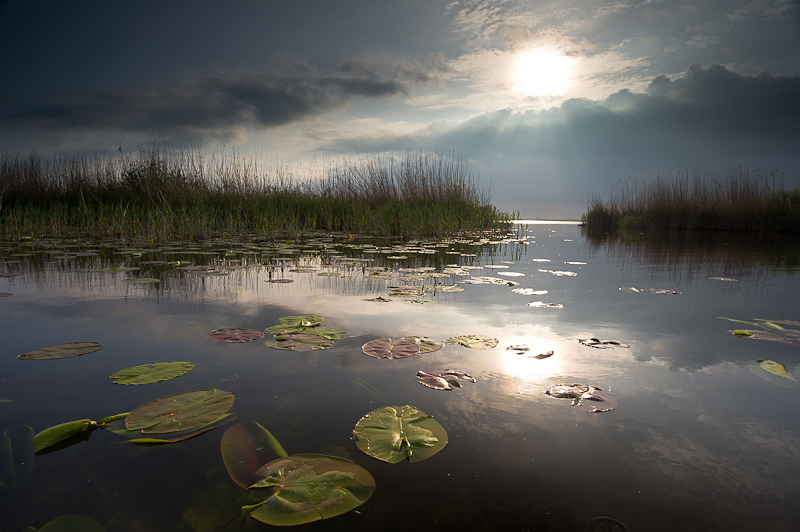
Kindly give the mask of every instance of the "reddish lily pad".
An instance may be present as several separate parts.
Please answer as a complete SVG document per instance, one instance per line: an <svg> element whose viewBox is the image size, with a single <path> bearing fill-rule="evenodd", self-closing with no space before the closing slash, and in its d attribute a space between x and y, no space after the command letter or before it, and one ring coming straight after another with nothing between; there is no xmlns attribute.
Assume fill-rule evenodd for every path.
<svg viewBox="0 0 800 532"><path fill-rule="evenodd" d="M73 342L44 347L34 351L20 354L17 358L27 360L35 360L58 359L78 356L96 351L104 347L96 342Z"/></svg>
<svg viewBox="0 0 800 532"><path fill-rule="evenodd" d="M140 406L128 415L125 425L128 430L139 430L147 434L159 434L183 431L204 425L215 420L227 412L232 406L234 402L234 397L232 393L217 389L208 389L181 393L160 398Z"/></svg>
<svg viewBox="0 0 800 532"><path fill-rule="evenodd" d="M261 339L264 335L261 331L239 328L228 328L215 330L208 333L208 338L217 342L230 343L244 343L249 341Z"/></svg>
<svg viewBox="0 0 800 532"><path fill-rule="evenodd" d="M367 355L376 358L381 358L396 359L407 358L418 354L422 351L419 344L405 339L394 340L390 338L383 338L370 341L362 346L362 351Z"/></svg>

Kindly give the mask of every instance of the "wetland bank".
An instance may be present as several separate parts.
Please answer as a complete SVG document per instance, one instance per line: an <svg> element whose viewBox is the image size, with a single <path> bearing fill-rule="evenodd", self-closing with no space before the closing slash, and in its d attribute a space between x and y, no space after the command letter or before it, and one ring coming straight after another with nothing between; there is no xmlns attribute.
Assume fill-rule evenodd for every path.
<svg viewBox="0 0 800 532"><path fill-rule="evenodd" d="M777 234L766 241L717 232L688 241L649 239L640 233L616 236L571 224L536 223L505 232L465 234L448 238L373 238L344 233L293 234L268 238L188 240L132 245L118 239L55 238L5 239L2 246L2 332L5 340L0 368L2 426L14 469L4 462L1 499L5 529L46 528L50 522L109 530L261 530L269 527L241 512L268 499L267 487L253 487L254 469L238 470L234 463L268 464L300 455L317 476L340 479L314 492L345 512L301 527L320 530L485 527L492 530L632 530L794 530L800 521L795 501L800 491L800 424L792 413L798 397L796 336L797 242ZM178 433L125 433L125 417L58 442L30 459L27 437L63 423L124 415L161 398L217 389L234 401L226 412L211 410L213 423ZM403 416L437 425L410 425L398 455L388 455L363 431L366 419L382 426L387 406ZM140 385L121 385L108 377L140 366L167 362L194 368L176 377ZM33 361L19 355L70 342L96 342L103 347L81 356ZM601 389L608 403L546 395L553 385L576 383ZM254 340L238 343L213 341L222 329L254 330ZM297 485L283 496L288 508L302 507ZM130 439L181 440L167 443L130 443ZM437 372L453 389L435 389L436 381Z"/></svg>

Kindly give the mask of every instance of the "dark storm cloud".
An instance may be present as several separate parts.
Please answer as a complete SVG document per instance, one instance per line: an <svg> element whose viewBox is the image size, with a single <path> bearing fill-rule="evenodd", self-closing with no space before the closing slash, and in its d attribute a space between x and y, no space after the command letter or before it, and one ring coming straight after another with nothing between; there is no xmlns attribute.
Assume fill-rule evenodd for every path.
<svg viewBox="0 0 800 532"><path fill-rule="evenodd" d="M0 120L14 126L42 131L87 130L106 130L133 131L154 134L202 134L223 139L237 129L260 129L283 125L342 108L354 97L379 98L409 94L408 88L400 81L377 79L373 77L341 77L337 76L293 77L269 73L255 73L251 72L199 78L137 90L119 90L96 94L61 95L45 102L24 102L6 101L0 104ZM294 62L295 71L300 66L307 72L314 72L308 64Z"/></svg>

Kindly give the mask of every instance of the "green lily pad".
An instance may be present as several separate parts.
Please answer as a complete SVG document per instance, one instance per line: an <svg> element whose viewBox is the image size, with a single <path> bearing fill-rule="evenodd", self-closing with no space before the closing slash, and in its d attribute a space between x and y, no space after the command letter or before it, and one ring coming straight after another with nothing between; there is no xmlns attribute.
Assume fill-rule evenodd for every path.
<svg viewBox="0 0 800 532"><path fill-rule="evenodd" d="M412 406L407 405L402 407L388 406L371 412L359 420L354 429L354 435L357 439L357 447L370 456L391 463L407 460L414 462L426 459L440 451L447 443L447 432L433 417L425 414Z"/></svg>
<svg viewBox="0 0 800 532"><path fill-rule="evenodd" d="M402 339L416 343L419 347L419 354L423 354L437 351L443 348L443 344L432 340L426 337L410 336L406 336Z"/></svg>
<svg viewBox="0 0 800 532"><path fill-rule="evenodd" d="M261 339L264 335L264 333L255 330L239 328L228 328L211 331L208 335L208 338L215 341L226 343L244 343L249 341Z"/></svg>
<svg viewBox="0 0 800 532"><path fill-rule="evenodd" d="M122 281L130 284L140 284L159 283L161 279L153 278L131 278L127 279L123 279Z"/></svg>
<svg viewBox="0 0 800 532"><path fill-rule="evenodd" d="M96 351L104 347L96 342L73 342L44 347L31 352L23 353L17 356L18 359L31 360L58 359L78 356Z"/></svg>
<svg viewBox="0 0 800 532"><path fill-rule="evenodd" d="M218 418L232 407L235 398L232 393L216 389L208 389L181 393L160 398L140 406L127 416L125 425L128 430L140 430L146 434L161 434L187 430L204 425Z"/></svg>
<svg viewBox="0 0 800 532"><path fill-rule="evenodd" d="M121 370L111 375L109 378L115 379L114 384L133 385L152 383L168 380L184 374L192 370L196 366L190 362L157 362L132 367Z"/></svg>
<svg viewBox="0 0 800 532"><path fill-rule="evenodd" d="M443 343L461 345L468 348L479 350L493 349L499 344L498 340L496 339L480 335L464 335L462 336L452 337L443 341Z"/></svg>
<svg viewBox="0 0 800 532"><path fill-rule="evenodd" d="M757 361L762 369L777 376L781 377L795 381L796 379L790 375L784 365L775 361L769 360L763 360L759 359Z"/></svg>
<svg viewBox="0 0 800 532"><path fill-rule="evenodd" d="M253 490L252 498L257 498L258 502L243 509L251 511L251 516L264 523L279 526L296 525L338 516L363 504L370 498L375 488L375 481L366 469L346 459L316 454L303 454L278 459L266 464L255 473L261 479L249 487Z"/></svg>
<svg viewBox="0 0 800 532"><path fill-rule="evenodd" d="M333 346L333 341L323 336L305 333L288 333L290 334L276 335L274 341L267 341L266 345L271 348L275 349L293 351L305 351L322 350L327 349Z"/></svg>
<svg viewBox="0 0 800 532"><path fill-rule="evenodd" d="M760 359L748 365L748 369L754 374L763 379L782 387L795 388L800 385L789 373L783 365L777 362L769 360L762 360Z"/></svg>
<svg viewBox="0 0 800 532"><path fill-rule="evenodd" d="M362 346L362 351L367 355L376 358L398 359L411 357L420 353L421 349L419 345L413 341L405 339L394 340L390 338L383 338L370 341Z"/></svg>
<svg viewBox="0 0 800 532"><path fill-rule="evenodd" d="M289 456L274 436L256 421L246 421L235 425L227 429L221 441L221 450L223 461L232 480L241 487L246 488L261 479L255 473L272 458L265 450L270 449L279 457L285 458Z"/></svg>
<svg viewBox="0 0 800 532"><path fill-rule="evenodd" d="M793 320L773 319L765 319L755 318L754 321L747 321L723 317L719 318L730 321L760 327L762 329L735 329L728 331L739 337L759 340L776 341L795 347L800 347L800 328L797 328L800 322Z"/></svg>
<svg viewBox="0 0 800 532"><path fill-rule="evenodd" d="M301 329L303 334L309 334L314 335L321 336L330 340L339 340L345 337L347 333L345 331L333 329L325 326L321 326L310 327Z"/></svg>
<svg viewBox="0 0 800 532"><path fill-rule="evenodd" d="M294 332L298 332L302 329L308 327L314 327L320 325L324 320L323 316L313 315L289 316L284 316L278 319L281 325L271 326L264 331L268 333L278 334Z"/></svg>

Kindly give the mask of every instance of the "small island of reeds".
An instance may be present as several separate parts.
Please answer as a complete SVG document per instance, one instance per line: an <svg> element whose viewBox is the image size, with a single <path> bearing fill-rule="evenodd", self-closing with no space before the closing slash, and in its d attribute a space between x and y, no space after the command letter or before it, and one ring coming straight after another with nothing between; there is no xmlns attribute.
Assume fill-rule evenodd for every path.
<svg viewBox="0 0 800 532"><path fill-rule="evenodd" d="M200 239L217 235L268 234L279 232L329 231L387 236L437 236L464 231L508 228L512 217L491 205L489 191L479 186L461 156L439 152L406 152L403 157L375 156L330 163L310 169L314 175L296 179L289 165L264 163L260 158L233 151L206 154L196 147L174 149L157 145L134 152L91 153L79 152L52 155L0 153L0 226L5 236L86 236L98 238L119 237L139 240Z"/></svg>
<svg viewBox="0 0 800 532"><path fill-rule="evenodd" d="M587 202L587 210L582 217L583 225L605 230L625 227L672 229L760 231L800 231L800 189L788 189L774 172L767 173L738 168L722 173L705 173L684 171L674 175L659 174L648 180L640 178L627 180L607 201L603 201L596 192L591 192Z"/></svg>

